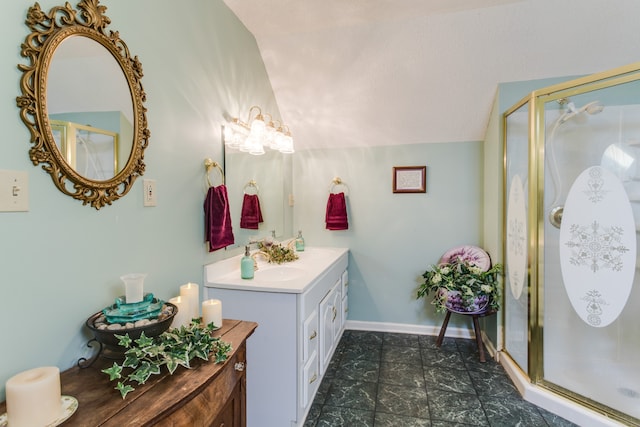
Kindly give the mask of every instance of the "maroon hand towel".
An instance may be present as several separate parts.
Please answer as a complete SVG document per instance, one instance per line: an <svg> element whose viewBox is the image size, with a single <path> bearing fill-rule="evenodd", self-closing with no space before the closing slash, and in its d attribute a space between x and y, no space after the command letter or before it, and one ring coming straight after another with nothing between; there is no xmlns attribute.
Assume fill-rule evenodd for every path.
<svg viewBox="0 0 640 427"><path fill-rule="evenodd" d="M205 222L205 241L209 241L209 253L225 247L234 243L234 237L233 233L226 186L221 184L220 186L209 188L207 194L204 204Z"/></svg>
<svg viewBox="0 0 640 427"><path fill-rule="evenodd" d="M259 200L257 194L244 194L243 203L241 212L240 227L247 229L259 229L259 223L263 221Z"/></svg>
<svg viewBox="0 0 640 427"><path fill-rule="evenodd" d="M345 196L343 192L339 193L330 193L326 210L326 228L330 230L344 230L348 229L348 223Z"/></svg>

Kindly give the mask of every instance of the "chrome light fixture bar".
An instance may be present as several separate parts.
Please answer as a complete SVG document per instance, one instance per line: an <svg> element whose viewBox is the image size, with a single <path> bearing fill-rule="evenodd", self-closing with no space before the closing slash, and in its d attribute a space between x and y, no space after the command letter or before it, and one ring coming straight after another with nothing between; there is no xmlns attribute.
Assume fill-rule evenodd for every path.
<svg viewBox="0 0 640 427"><path fill-rule="evenodd" d="M292 137L289 128L276 120L274 121L270 114L266 113L263 114L261 108L257 106L252 106L249 111L246 123L238 118L232 118L231 122L224 128L224 140L227 147L236 149L254 155L261 155L265 153L265 146L273 150L277 150L283 153L289 154L294 152L294 146ZM265 116L268 116L268 120L265 120Z"/></svg>

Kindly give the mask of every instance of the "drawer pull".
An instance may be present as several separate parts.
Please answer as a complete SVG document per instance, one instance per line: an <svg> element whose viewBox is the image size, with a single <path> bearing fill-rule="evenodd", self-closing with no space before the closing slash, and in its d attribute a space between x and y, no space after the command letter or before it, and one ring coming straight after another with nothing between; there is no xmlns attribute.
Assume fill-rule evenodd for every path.
<svg viewBox="0 0 640 427"><path fill-rule="evenodd" d="M235 363L234 367L236 371L244 371L245 367L245 363L243 362L239 362Z"/></svg>
<svg viewBox="0 0 640 427"><path fill-rule="evenodd" d="M309 379L309 384L310 384L314 383L317 379L318 378L317 373L314 373L314 374L310 380Z"/></svg>
<svg viewBox="0 0 640 427"><path fill-rule="evenodd" d="M317 331L313 331L313 332L309 338L309 340L312 340L316 338L317 336Z"/></svg>
<svg viewBox="0 0 640 427"><path fill-rule="evenodd" d="M336 319L337 315L337 310L334 306L333 309L333 316L332 321Z"/></svg>

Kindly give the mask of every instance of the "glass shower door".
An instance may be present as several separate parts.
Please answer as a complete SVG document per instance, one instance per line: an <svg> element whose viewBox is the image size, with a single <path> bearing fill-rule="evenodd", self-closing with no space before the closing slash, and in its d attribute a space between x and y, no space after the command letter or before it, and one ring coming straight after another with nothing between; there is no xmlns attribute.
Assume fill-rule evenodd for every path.
<svg viewBox="0 0 640 427"><path fill-rule="evenodd" d="M506 152L505 175L506 194L505 237L505 276L504 297L505 333L504 344L505 350L522 371L528 375L528 345L529 313L528 268L527 264L528 252L528 207L529 129L528 125L529 113L529 103L527 102L508 115L505 124L506 141L505 148Z"/></svg>
<svg viewBox="0 0 640 427"><path fill-rule="evenodd" d="M542 223L542 257L539 287L543 351L540 367L542 383L559 392L597 407L603 405L625 415L640 419L640 335L637 328L640 323L640 279L637 273L637 250L640 225L640 105L634 104L640 97L640 85L635 80L565 97L551 97L544 105L544 177Z"/></svg>

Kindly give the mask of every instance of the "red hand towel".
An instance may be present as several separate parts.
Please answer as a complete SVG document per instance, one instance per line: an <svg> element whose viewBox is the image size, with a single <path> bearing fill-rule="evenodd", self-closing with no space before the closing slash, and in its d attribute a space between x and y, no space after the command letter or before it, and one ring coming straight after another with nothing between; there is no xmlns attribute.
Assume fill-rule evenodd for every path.
<svg viewBox="0 0 640 427"><path fill-rule="evenodd" d="M263 221L259 200L257 194L244 194L243 203L241 212L240 227L247 229L259 229L259 223Z"/></svg>
<svg viewBox="0 0 640 427"><path fill-rule="evenodd" d="M227 191L225 185L221 185L217 187L210 187L208 191L204 204L205 222L205 241L209 241L209 253L225 247L234 243L234 238L229 207Z"/></svg>
<svg viewBox="0 0 640 427"><path fill-rule="evenodd" d="M330 192L326 210L326 228L330 230L344 230L348 229L348 223L345 196L343 192L335 194Z"/></svg>

